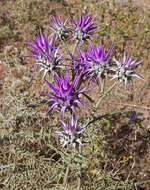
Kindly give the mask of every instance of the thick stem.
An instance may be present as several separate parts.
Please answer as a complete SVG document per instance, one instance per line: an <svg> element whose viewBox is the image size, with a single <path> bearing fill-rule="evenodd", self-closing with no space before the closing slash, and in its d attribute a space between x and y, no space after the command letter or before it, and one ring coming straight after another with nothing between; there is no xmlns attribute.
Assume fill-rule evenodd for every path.
<svg viewBox="0 0 150 190"><path fill-rule="evenodd" d="M103 94L104 93L105 83L105 79L102 79L101 82L101 93Z"/></svg>
<svg viewBox="0 0 150 190"><path fill-rule="evenodd" d="M79 165L80 165L78 179L78 186L77 190L80 190L81 186L81 172L82 166L80 161ZM78 150L80 155L82 155L82 147L83 146L79 145Z"/></svg>
<svg viewBox="0 0 150 190"><path fill-rule="evenodd" d="M96 104L95 109L94 107L94 112L96 112L101 102L108 93L110 93L111 90L116 86L117 82L116 82L110 87L109 88L109 89L101 95L97 103Z"/></svg>

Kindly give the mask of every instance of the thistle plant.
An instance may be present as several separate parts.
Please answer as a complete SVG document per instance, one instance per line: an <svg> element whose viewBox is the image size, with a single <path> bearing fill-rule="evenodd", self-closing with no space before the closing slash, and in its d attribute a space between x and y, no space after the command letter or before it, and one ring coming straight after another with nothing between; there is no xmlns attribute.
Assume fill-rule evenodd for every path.
<svg viewBox="0 0 150 190"><path fill-rule="evenodd" d="M31 52L31 55L28 55L28 57L32 57L36 59L34 65L40 66L40 71L44 71L43 78L43 80L48 72L49 74L54 71L54 72L58 69L64 67L59 63L62 61L63 57L63 55L59 55L58 53L60 48L62 47L58 46L56 49L54 46L54 44L56 36L54 35L52 36L50 41L49 42L48 32L46 36L43 36L42 32L40 32L40 35L36 37L35 35L34 38L35 43L28 41L26 41L26 43L30 48L31 49L27 49Z"/></svg>
<svg viewBox="0 0 150 190"><path fill-rule="evenodd" d="M102 41L96 45L92 43L91 38L95 36L94 34L98 27L95 23L94 18L89 15L84 17L83 12L80 13L82 14L75 19L70 18L62 20L60 16L56 17L53 16L50 22L50 29L51 33L44 36L41 31L39 36L34 36L34 42L27 41L26 43L30 47L29 51L32 54L28 56L36 59L34 65L40 66L40 71L44 71L43 79L46 84L48 89L48 93L40 93L46 97L49 108L47 112L48 114L55 110L60 111L61 116L63 121L61 121L63 132L56 132L55 134L61 138L62 148L68 147L69 144L76 149L78 147L83 145L82 140L83 132L86 132L87 127L79 127L78 124L79 113L76 108L84 109L85 101L81 98L83 94L89 101L90 99L87 93L89 89L85 86L96 82L101 85L101 89L99 92L99 98L93 106L92 104L92 113L88 118L89 122L86 126L89 126L94 120L95 116L93 115L97 110L101 102L113 89L118 84L124 82L126 88L128 82L132 85L132 78L135 77L141 79L143 78L137 73L135 69L142 61L133 61L131 56L127 57L125 51L123 58L119 60L115 60L112 50L112 46L108 49L103 47ZM76 41L73 51L68 49L65 39L72 35L69 39L71 38ZM67 50L66 52L71 56L71 59L66 59L64 55L60 53L61 41ZM109 79L113 80L117 78L119 82L115 82L112 86L105 90L105 84ZM47 74L53 73L53 75L48 75L46 79ZM82 49L80 46L80 41L82 44ZM69 26L66 25L70 20ZM94 116L92 120L89 119ZM66 64L67 61L71 62Z"/></svg>

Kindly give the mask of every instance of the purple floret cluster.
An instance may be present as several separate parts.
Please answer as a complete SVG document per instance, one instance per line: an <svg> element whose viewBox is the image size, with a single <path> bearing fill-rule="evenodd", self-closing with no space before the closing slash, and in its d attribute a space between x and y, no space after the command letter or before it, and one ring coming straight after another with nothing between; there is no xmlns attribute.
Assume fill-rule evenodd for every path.
<svg viewBox="0 0 150 190"><path fill-rule="evenodd" d="M79 115L77 110L85 109L86 102L83 98L84 95L88 99L90 99L86 93L89 89L91 85L98 84L102 81L111 80L117 80L119 84L124 83L126 89L128 82L131 86L133 77L144 79L136 72L136 68L142 61L133 60L131 55L128 57L124 49L124 55L117 60L113 54L113 46L107 47L103 45L102 40L99 40L99 44L93 44L91 39L95 37L95 33L99 28L100 26L96 24L95 19L90 15L84 15L81 11L81 15L76 18L72 18L64 19L60 17L56 17L52 16L49 20L50 24L49 29L45 35L40 31L39 35L33 37L33 41L25 41L29 48L30 55L27 56L34 59L34 65L38 67L39 71L43 71L42 81L47 84L47 93L40 93L47 99L47 103L49 106L47 113L55 111L59 111L62 119L61 123L63 131L55 134L61 138L62 147L64 148L69 145L75 148L83 145L82 140L84 137L83 132L85 131L85 127L79 125L78 117ZM71 48L67 45L68 41L71 44ZM72 44L76 44L73 49ZM101 38L98 35L97 38Z"/></svg>
<svg viewBox="0 0 150 190"><path fill-rule="evenodd" d="M72 115L75 115L76 113L76 108L80 106L81 107L83 108L84 106L83 105L84 101L83 100L79 98L79 95L87 91L84 87L80 87L79 89L76 88L78 84L80 79L80 75L76 75L70 83L70 75L68 71L66 71L66 76L62 76L61 74L60 78L57 74L55 74L55 78L54 85L46 81L49 89L51 93L47 94L43 94L43 96L46 96L50 98L47 102L47 103L52 102L52 106L49 108L48 112L55 109L60 108L62 116L63 119L66 111L68 110Z"/></svg>

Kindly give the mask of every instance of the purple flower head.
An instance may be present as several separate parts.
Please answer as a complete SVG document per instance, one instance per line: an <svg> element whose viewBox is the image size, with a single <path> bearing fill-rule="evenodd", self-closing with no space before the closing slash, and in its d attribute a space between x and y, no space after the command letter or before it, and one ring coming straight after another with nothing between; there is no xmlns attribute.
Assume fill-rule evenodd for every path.
<svg viewBox="0 0 150 190"><path fill-rule="evenodd" d="M106 47L104 50L101 42L100 45L95 46L90 43L89 43L86 52L84 49L80 50L79 48L77 52L78 56L79 57L72 57L73 61L76 64L72 65L72 68L77 70L83 74L84 75L84 79L89 79L89 82L96 80L98 83L98 78L99 80L102 78L107 78L108 73L110 70L110 60L112 56L112 46L106 53Z"/></svg>
<svg viewBox="0 0 150 190"><path fill-rule="evenodd" d="M138 61L134 60L133 62L132 57L133 56L126 57L126 53L124 51L124 54L123 59L118 60L114 59L114 63L118 66L114 68L111 68L111 70L115 72L115 73L112 78L111 80L118 78L118 79L121 83L123 81L125 84L125 89L127 85L127 83L128 81L131 86L132 84L132 77L136 77L140 79L143 79L139 74L138 75L134 69L143 61L136 62Z"/></svg>
<svg viewBox="0 0 150 190"><path fill-rule="evenodd" d="M102 78L107 78L108 73L110 70L110 60L112 56L112 45L111 47L107 52L105 47L105 50L102 46L102 42L100 42L100 45L93 46L95 45L90 44L91 48L89 48L88 55L88 56L90 60L87 64L88 70L89 80L91 80L95 79L97 81L101 79Z"/></svg>
<svg viewBox="0 0 150 190"><path fill-rule="evenodd" d="M83 128L85 127L79 127L78 123L78 119L74 120L72 115L72 118L70 122L69 118L66 122L67 123L61 122L62 126L63 132L57 132L55 133L56 135L61 137L61 144L63 144L62 146L62 150L66 145L69 145L76 149L79 145L83 146L83 144L81 142L81 138L85 137L83 135L84 130Z"/></svg>
<svg viewBox="0 0 150 190"><path fill-rule="evenodd" d="M50 21L50 29L52 30L52 34L54 34L61 39L64 39L68 37L69 35L70 28L68 28L67 29L66 24L68 20L69 19L63 20L62 21L60 17L61 16L57 17L52 16L53 25Z"/></svg>
<svg viewBox="0 0 150 190"><path fill-rule="evenodd" d="M90 38L94 36L93 33L97 30L95 29L99 26L98 25L94 26L95 24L94 20L90 15L83 17L83 12L81 12L80 21L78 16L77 18L77 21L75 22L72 18L73 26L74 24L74 29L72 29L73 33L73 39L78 40L80 43L80 40L83 44L84 41L88 41Z"/></svg>
<svg viewBox="0 0 150 190"><path fill-rule="evenodd" d="M54 84L55 82L55 86L50 83L47 80L47 84L49 89L52 93L53 94L42 94L50 98L47 102L48 103L52 102L52 104L49 109L48 112L55 109L59 107L61 109L62 117L64 118L65 111L68 110L72 113L75 114L76 112L76 107L80 106L79 105L83 108L84 108L83 103L85 103L81 98L80 100L79 95L86 91L88 91L83 89L84 87L77 89L79 81L80 81L80 75L76 75L73 80L74 81L70 82L70 75L68 71L66 71L66 75L65 77L61 76L59 77L56 73Z"/></svg>
<svg viewBox="0 0 150 190"><path fill-rule="evenodd" d="M4 15L8 18L10 18L10 13L8 12Z"/></svg>
<svg viewBox="0 0 150 190"><path fill-rule="evenodd" d="M56 35L53 35L51 41L49 42L48 36L48 32L46 36L43 36L42 32L40 32L40 35L36 37L35 35L34 38L35 43L33 43L29 41L25 42L30 46L31 49L28 49L32 54L27 57L31 57L36 58L36 63L35 61L34 65L39 65L40 67L40 71L44 71L43 79L44 79L47 73L51 73L53 71L55 72L58 68L62 68L64 67L59 64L62 59L62 55L59 55L58 52L60 48L60 45L58 48L54 48L55 36Z"/></svg>
<svg viewBox="0 0 150 190"><path fill-rule="evenodd" d="M135 120L136 122L137 116L136 112L132 112L129 117L130 118L129 122L132 123L134 123Z"/></svg>
<svg viewBox="0 0 150 190"><path fill-rule="evenodd" d="M102 78L106 78L108 73L110 70L110 65L109 67L111 56L112 58L112 46L106 53L106 47L104 50L101 42L100 45L95 46L90 43L88 46L86 51L84 50L80 50L76 53L78 53L78 58L74 58L74 62L76 63L73 67L76 69L83 72L85 76L85 78L89 78L89 82L96 80L98 83L98 78L99 80Z"/></svg>

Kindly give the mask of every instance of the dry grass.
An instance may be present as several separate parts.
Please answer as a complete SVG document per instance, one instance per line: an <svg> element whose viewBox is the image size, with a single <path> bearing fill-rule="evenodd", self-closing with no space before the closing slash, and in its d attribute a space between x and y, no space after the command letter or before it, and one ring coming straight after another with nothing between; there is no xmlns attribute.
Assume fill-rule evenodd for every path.
<svg viewBox="0 0 150 190"><path fill-rule="evenodd" d="M86 2L80 0L72 1L59 0L55 1L49 0L31 0L33 1L19 0L15 1L9 0L0 1L0 98L1 96L0 108L0 188L5 190L10 189L20 190L21 189L47 189L74 190L78 189L89 190L130 190L148 190L150 185L150 81L150 56L149 52L150 46L150 23L149 25L150 14L147 10L129 1L125 3L115 3L115 1L102 0L97 2L94 0ZM48 19L51 15L58 15L60 14L64 16L75 15L82 10L96 16L97 23L101 24L100 30L97 34L100 38L93 41L96 43L102 39L104 43L108 45L114 44L114 54L118 57L118 51L122 53L124 49L135 58L139 58L145 60L140 66L138 72L144 77L144 81L134 80L134 89L125 91L124 88L117 87L115 91L123 94L127 97L113 96L107 96L96 114L105 116L90 124L86 133L88 137L82 156L73 150L68 149L62 152L58 140L54 135L54 131L58 128L57 123L59 119L58 113L45 115L47 107L43 105L44 99L40 96L39 92L44 91L43 82L40 74L35 71L30 60L21 58L23 55L27 55L27 49L24 42L33 38L33 34L37 34L40 28L45 31L47 29ZM85 123L90 111L90 108L79 118L81 123ZM95 86L94 91L90 92L91 97L96 100L98 96L99 87ZM135 112L138 118L134 123L129 123L129 118L132 112ZM112 114L115 111L119 113Z"/></svg>

